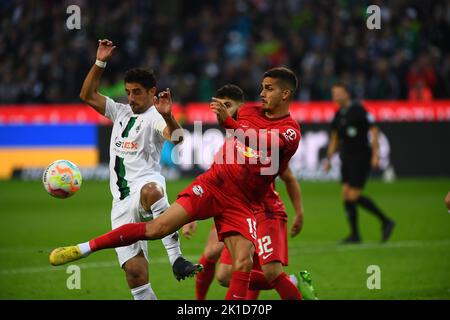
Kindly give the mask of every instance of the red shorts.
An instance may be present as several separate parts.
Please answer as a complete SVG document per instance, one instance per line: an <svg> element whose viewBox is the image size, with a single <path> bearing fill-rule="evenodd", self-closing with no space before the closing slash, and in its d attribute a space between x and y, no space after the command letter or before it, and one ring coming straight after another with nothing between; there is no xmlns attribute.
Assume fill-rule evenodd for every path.
<svg viewBox="0 0 450 320"><path fill-rule="evenodd" d="M287 221L282 219L268 218L262 213L258 213L256 216L257 222L258 245L256 249L254 260L254 269L260 269L260 266L275 261L281 262L283 266L288 266L288 253L287 230ZM221 253L220 263L231 265L232 263L232 258L226 246Z"/></svg>
<svg viewBox="0 0 450 320"><path fill-rule="evenodd" d="M264 265L270 262L277 261L281 262L283 266L288 266L288 252L287 229L287 221L283 219L273 218L268 218L262 213L256 213L257 226L258 244L257 250L260 264Z"/></svg>
<svg viewBox="0 0 450 320"><path fill-rule="evenodd" d="M186 188L179 194L176 202L182 206L186 210L192 221L195 220L202 220L214 217L215 224L219 241L224 241L224 238L234 234L240 234L252 242L256 246L257 242L256 238L256 221L252 208L238 191L229 192L237 187L221 178L218 182L216 177L207 172L198 177Z"/></svg>

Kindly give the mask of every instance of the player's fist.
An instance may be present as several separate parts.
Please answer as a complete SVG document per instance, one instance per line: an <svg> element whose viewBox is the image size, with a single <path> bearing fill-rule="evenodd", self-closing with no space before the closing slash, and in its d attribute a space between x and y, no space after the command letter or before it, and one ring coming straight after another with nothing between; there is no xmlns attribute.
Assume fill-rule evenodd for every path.
<svg viewBox="0 0 450 320"><path fill-rule="evenodd" d="M116 46L113 45L113 42L107 39L102 39L104 40L98 40L98 47L96 57L98 60L106 62L112 55L112 53L116 47Z"/></svg>
<svg viewBox="0 0 450 320"><path fill-rule="evenodd" d="M168 116L170 116L172 112L172 102L171 93L169 88L165 89L167 90L161 92L156 96L154 96L153 101L154 104L157 110L163 117Z"/></svg>
<svg viewBox="0 0 450 320"><path fill-rule="evenodd" d="M230 115L223 99L219 99L214 97L213 96L211 104L210 102L210 108L217 116L217 117L219 124L222 124L226 119Z"/></svg>
<svg viewBox="0 0 450 320"><path fill-rule="evenodd" d="M197 226L196 221L194 221L192 222L187 224L182 227L182 233L185 238L190 239L193 235L195 233L196 227Z"/></svg>

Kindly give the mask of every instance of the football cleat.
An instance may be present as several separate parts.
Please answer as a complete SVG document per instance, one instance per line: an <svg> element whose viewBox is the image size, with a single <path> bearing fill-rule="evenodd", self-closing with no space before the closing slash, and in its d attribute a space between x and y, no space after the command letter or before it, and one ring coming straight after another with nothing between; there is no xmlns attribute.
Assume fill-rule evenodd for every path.
<svg viewBox="0 0 450 320"><path fill-rule="evenodd" d="M358 236L352 236L352 235L345 238L338 243L341 244L360 244L361 242L361 238Z"/></svg>
<svg viewBox="0 0 450 320"><path fill-rule="evenodd" d="M297 279L297 286L300 291L302 295L302 299L305 300L318 300L314 288L312 284L312 280L311 275L308 271L304 270L299 272L298 275L294 275Z"/></svg>
<svg viewBox="0 0 450 320"><path fill-rule="evenodd" d="M383 224L382 231L382 242L386 242L389 238L391 235L395 225L395 223L393 220L389 220L387 223Z"/></svg>
<svg viewBox="0 0 450 320"><path fill-rule="evenodd" d="M49 256L49 260L50 264L56 266L65 264L79 259L83 258L83 256L78 246L70 246L68 247L63 247L57 248L52 251Z"/></svg>
<svg viewBox="0 0 450 320"><path fill-rule="evenodd" d="M192 277L194 276L199 272L203 271L203 266L200 264L194 264L180 256L174 263L172 267L173 273L175 277L178 281L183 280L187 277Z"/></svg>

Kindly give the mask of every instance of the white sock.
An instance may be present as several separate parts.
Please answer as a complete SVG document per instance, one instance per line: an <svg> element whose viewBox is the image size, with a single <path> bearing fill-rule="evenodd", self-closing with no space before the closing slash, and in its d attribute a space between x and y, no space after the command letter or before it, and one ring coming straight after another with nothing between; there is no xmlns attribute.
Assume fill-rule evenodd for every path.
<svg viewBox="0 0 450 320"><path fill-rule="evenodd" d="M176 259L182 255L180 245L179 237L178 232L175 232L163 238L162 241L164 245L168 255L171 265L173 265ZM151 210L153 214L153 219L158 218L169 206L168 200L164 197L157 201L151 206Z"/></svg>
<svg viewBox="0 0 450 320"><path fill-rule="evenodd" d="M79 249L83 256L90 254L92 251L90 247L89 242L85 242L85 243L78 244Z"/></svg>
<svg viewBox="0 0 450 320"><path fill-rule="evenodd" d="M131 289L131 292L134 298L134 300L157 300L157 298L150 284L150 283L145 284L145 285Z"/></svg>
<svg viewBox="0 0 450 320"><path fill-rule="evenodd" d="M290 281L296 286L298 285L298 281L296 276L292 274L290 276L289 274Z"/></svg>

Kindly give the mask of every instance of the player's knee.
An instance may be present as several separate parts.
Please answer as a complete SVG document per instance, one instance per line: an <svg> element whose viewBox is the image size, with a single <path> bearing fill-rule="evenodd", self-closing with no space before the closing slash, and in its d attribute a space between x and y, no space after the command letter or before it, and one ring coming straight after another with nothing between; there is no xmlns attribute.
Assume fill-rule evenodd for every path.
<svg viewBox="0 0 450 320"><path fill-rule="evenodd" d="M250 272L253 266L253 261L251 257L249 256L238 256L234 262L235 271L248 272Z"/></svg>
<svg viewBox="0 0 450 320"><path fill-rule="evenodd" d="M141 200L142 204L146 210L150 209L151 205L163 197L164 197L164 192L162 188L158 185L154 183L148 183L141 188Z"/></svg>
<svg viewBox="0 0 450 320"><path fill-rule="evenodd" d="M128 280L134 283L142 283L143 281L144 285L147 281L147 278L145 273L143 273L141 269L135 268L136 269L131 268L126 270L125 269L126 275Z"/></svg>
<svg viewBox="0 0 450 320"><path fill-rule="evenodd" d="M225 245L221 242L219 242L212 245L207 246L205 249L204 254L207 260L215 261L219 259L224 246Z"/></svg>
<svg viewBox="0 0 450 320"><path fill-rule="evenodd" d="M216 278L221 286L225 287L229 287L229 285L231 278L231 274L229 269L232 269L230 268L220 268L219 266L219 270L217 272Z"/></svg>
<svg viewBox="0 0 450 320"><path fill-rule="evenodd" d="M276 268L267 268L263 270L264 274L265 277L268 282L272 282L273 281L280 275L282 271Z"/></svg>
<svg viewBox="0 0 450 320"><path fill-rule="evenodd" d="M148 281L147 271L145 266L130 263L126 263L123 267L124 272L125 272L128 283L132 286L137 286L142 285L147 283Z"/></svg>

